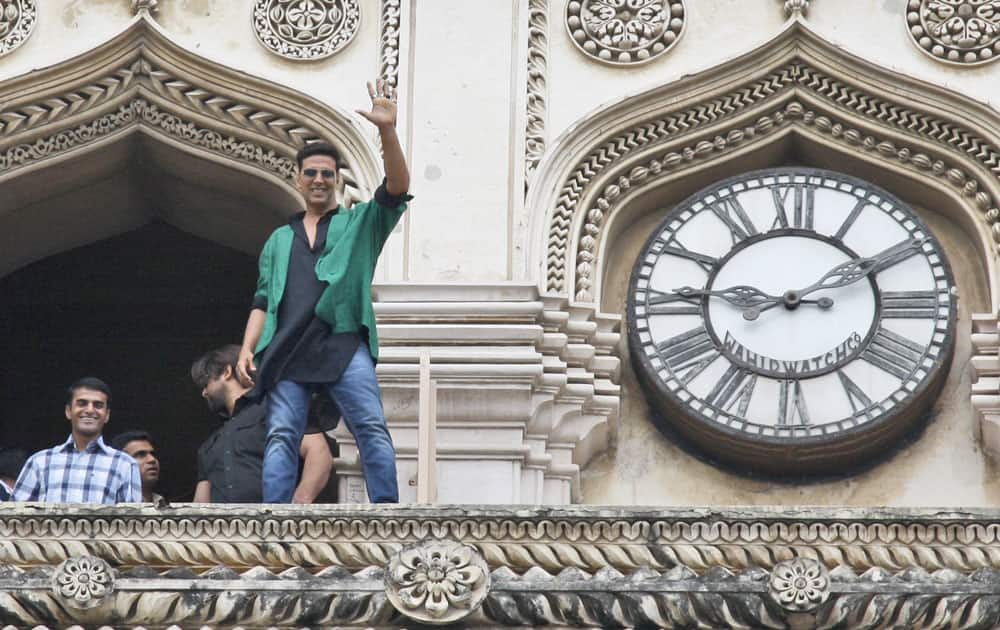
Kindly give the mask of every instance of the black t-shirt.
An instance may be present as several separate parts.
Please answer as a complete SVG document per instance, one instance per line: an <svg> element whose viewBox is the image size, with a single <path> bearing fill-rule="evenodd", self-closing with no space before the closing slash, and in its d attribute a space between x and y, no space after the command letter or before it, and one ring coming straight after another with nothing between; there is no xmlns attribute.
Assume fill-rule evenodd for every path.
<svg viewBox="0 0 1000 630"><path fill-rule="evenodd" d="M330 325L315 315L315 306L327 285L317 278L315 267L324 250L330 219L338 210L333 210L322 217L318 223L314 244L310 247L303 222L304 212L297 213L289 220L294 236L291 249L285 288L278 310L278 327L272 340L263 354L256 379L258 385L249 397L257 398L271 390L278 381L287 380L305 384L323 384L337 381L362 342L368 344L362 332L333 333ZM256 297L253 308L267 309L266 299Z"/></svg>
<svg viewBox="0 0 1000 630"><path fill-rule="evenodd" d="M266 406L264 402L253 402L243 396L236 402L235 413L200 446L198 453L198 481L209 481L211 485L210 501L214 503L258 503L262 501L262 465L267 434L266 419ZM306 427L305 434L317 433L321 430L311 425Z"/></svg>

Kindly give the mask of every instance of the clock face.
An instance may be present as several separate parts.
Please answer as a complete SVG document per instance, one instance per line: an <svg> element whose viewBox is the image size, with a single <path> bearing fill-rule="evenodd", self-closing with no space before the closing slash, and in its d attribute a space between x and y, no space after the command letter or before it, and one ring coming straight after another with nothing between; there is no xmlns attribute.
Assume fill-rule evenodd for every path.
<svg viewBox="0 0 1000 630"><path fill-rule="evenodd" d="M951 272L940 246L919 216L891 194L859 179L817 169L783 168L749 173L711 186L679 204L653 232L633 269L628 302L629 342L636 370L660 417L718 458L745 468L776 473L822 473L844 470L890 446L925 413L945 378L952 351L956 310Z"/></svg>

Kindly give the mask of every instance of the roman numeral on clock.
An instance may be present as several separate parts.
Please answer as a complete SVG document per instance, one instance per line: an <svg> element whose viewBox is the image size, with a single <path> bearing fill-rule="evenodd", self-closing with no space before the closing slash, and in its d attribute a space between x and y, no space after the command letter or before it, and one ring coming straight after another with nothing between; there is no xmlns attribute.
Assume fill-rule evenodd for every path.
<svg viewBox="0 0 1000 630"><path fill-rule="evenodd" d="M838 369L837 374L848 398L849 403L855 415L862 410L870 419L872 416L870 409L872 401L859 386L855 383L842 371Z"/></svg>
<svg viewBox="0 0 1000 630"><path fill-rule="evenodd" d="M885 371L906 381L919 363L925 350L923 346L885 328L880 327L865 350L860 356L860 358Z"/></svg>
<svg viewBox="0 0 1000 630"><path fill-rule="evenodd" d="M771 191L776 211L776 219L771 229L778 227L785 228L813 229L814 221L815 193L816 186L798 184L789 186L774 186ZM788 211L791 206L791 217Z"/></svg>
<svg viewBox="0 0 1000 630"><path fill-rule="evenodd" d="M719 352L704 326L700 326L658 343L657 347L661 356L671 370L683 384L687 384L701 373L719 356Z"/></svg>
<svg viewBox="0 0 1000 630"><path fill-rule="evenodd" d="M675 293L668 293L650 289L646 293L647 315L701 315L701 301L699 297L684 297Z"/></svg>
<svg viewBox="0 0 1000 630"><path fill-rule="evenodd" d="M810 425L808 410L805 401L800 380L782 380L780 385L778 419L778 425Z"/></svg>
<svg viewBox="0 0 1000 630"><path fill-rule="evenodd" d="M745 418L757 379L757 374L741 368L732 364L705 399L706 402L728 412L738 401L737 415Z"/></svg>
<svg viewBox="0 0 1000 630"><path fill-rule="evenodd" d="M673 237L668 240L657 239L659 243L663 245L662 253L685 258L694 261L706 271L711 272L717 265L718 259L708 255L699 253L688 249Z"/></svg>
<svg viewBox="0 0 1000 630"><path fill-rule="evenodd" d="M936 291L905 291L901 292L883 291L880 296L881 317L892 319L925 319L936 318L938 303L938 295Z"/></svg>
<svg viewBox="0 0 1000 630"><path fill-rule="evenodd" d="M851 228L863 209L868 205L868 201L864 199L857 200L858 201L834 236L837 240L843 240L844 237L849 229Z"/></svg>
<svg viewBox="0 0 1000 630"><path fill-rule="evenodd" d="M727 226L730 231L733 242L736 243L759 233L740 202L734 197L727 197L709 205L712 212Z"/></svg>

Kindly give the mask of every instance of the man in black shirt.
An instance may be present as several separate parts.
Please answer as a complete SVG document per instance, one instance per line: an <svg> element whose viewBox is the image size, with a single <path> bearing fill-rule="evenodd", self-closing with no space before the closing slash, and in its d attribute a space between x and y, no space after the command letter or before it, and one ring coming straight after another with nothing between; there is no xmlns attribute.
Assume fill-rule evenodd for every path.
<svg viewBox="0 0 1000 630"><path fill-rule="evenodd" d="M204 354L192 364L191 376L211 410L227 419L201 446L198 452L198 479L193 502L236 503L256 503L262 500L262 468L267 432L264 402L250 400L246 395L250 390L240 384L235 375L240 346L228 345ZM303 464L300 480L291 499L293 503L312 503L325 486L334 463L325 437L319 428L308 427L299 449Z"/></svg>
<svg viewBox="0 0 1000 630"><path fill-rule="evenodd" d="M13 448L0 448L0 501L7 501L11 500L13 489L17 479L27 459L27 453L21 449Z"/></svg>

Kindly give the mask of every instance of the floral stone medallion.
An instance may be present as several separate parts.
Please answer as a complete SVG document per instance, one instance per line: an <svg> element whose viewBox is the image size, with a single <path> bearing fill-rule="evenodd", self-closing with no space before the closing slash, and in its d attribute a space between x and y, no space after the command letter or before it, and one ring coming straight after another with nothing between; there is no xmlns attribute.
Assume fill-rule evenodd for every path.
<svg viewBox="0 0 1000 630"><path fill-rule="evenodd" d="M29 37L33 30L37 19L37 9L35 0L0 0L0 56L9 53L18 47Z"/></svg>
<svg viewBox="0 0 1000 630"><path fill-rule="evenodd" d="M963 65L975 65L995 60L1000 54L1000 0L908 0L906 18L911 37L920 49L938 60Z"/></svg>
<svg viewBox="0 0 1000 630"><path fill-rule="evenodd" d="M360 20L359 0L255 0L253 12L253 28L258 39L269 51L286 58L296 60L315 60L327 57L339 51L349 43L358 31Z"/></svg>
<svg viewBox="0 0 1000 630"><path fill-rule="evenodd" d="M579 49L587 55L605 63L627 66L648 62L671 49L679 39L685 26L686 14L682 0L572 0L566 6L566 24L571 37Z"/></svg>
<svg viewBox="0 0 1000 630"><path fill-rule="evenodd" d="M414 620L435 625L455 622L475 612L486 597L490 588L490 578L488 566L482 556L471 546L453 541L435 541L406 547L391 558L385 574L386 593L389 600L398 611Z"/></svg>
<svg viewBox="0 0 1000 630"><path fill-rule="evenodd" d="M52 592L70 607L85 609L97 607L114 592L114 576L111 567L102 559L90 556L70 557L58 566L52 578Z"/></svg>

